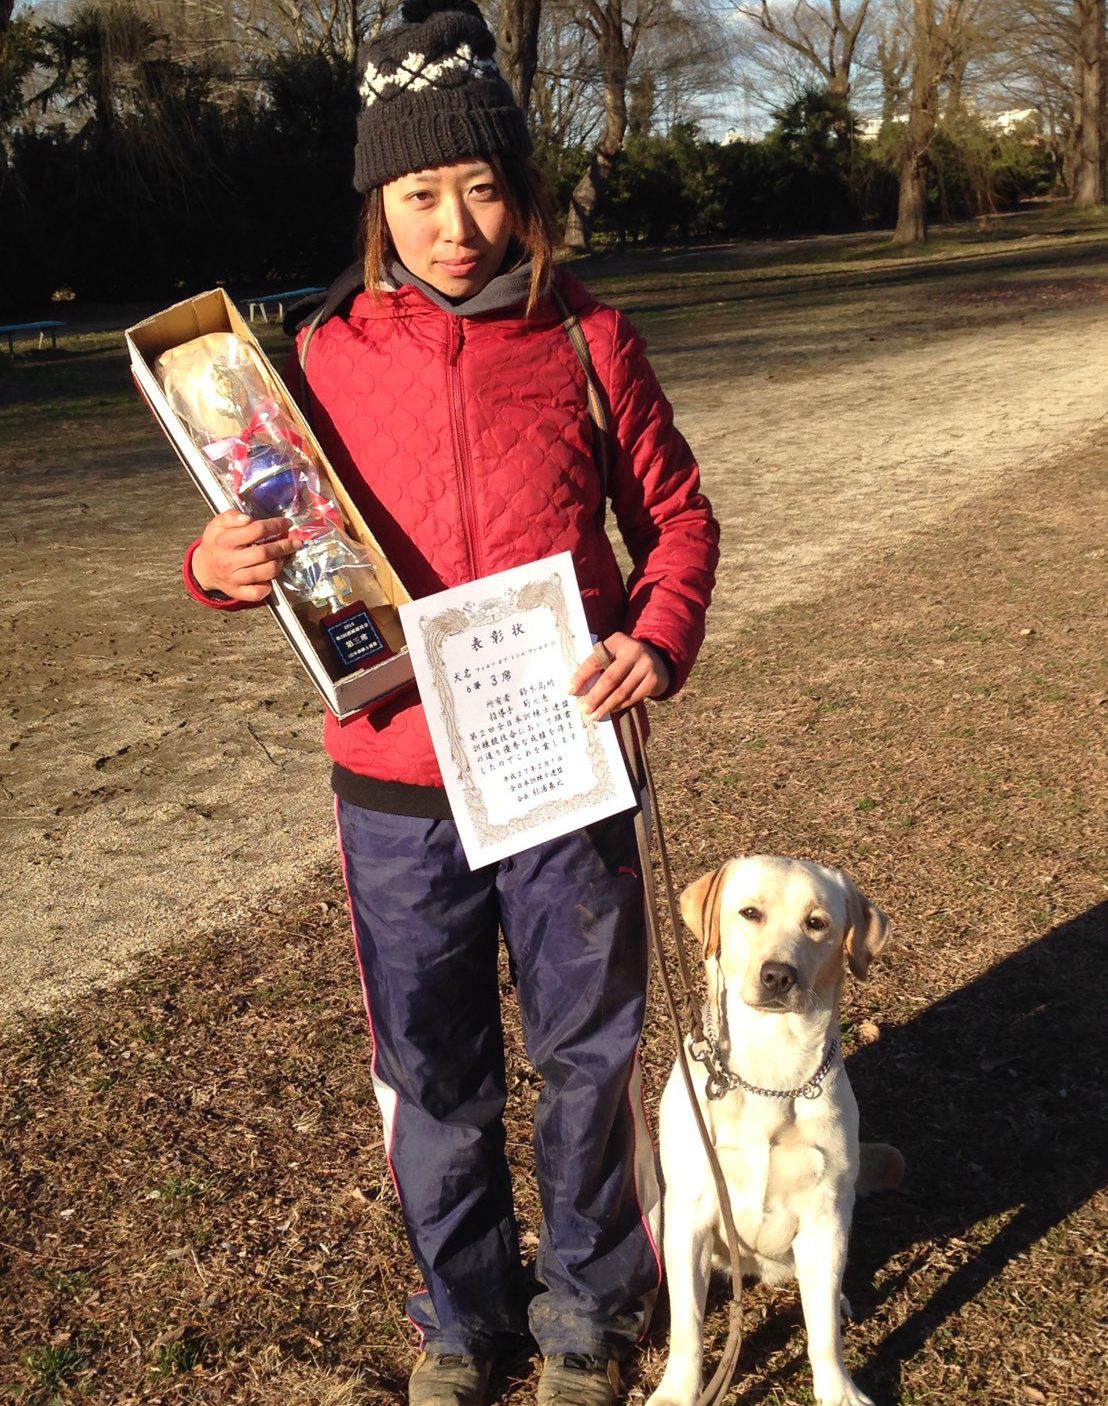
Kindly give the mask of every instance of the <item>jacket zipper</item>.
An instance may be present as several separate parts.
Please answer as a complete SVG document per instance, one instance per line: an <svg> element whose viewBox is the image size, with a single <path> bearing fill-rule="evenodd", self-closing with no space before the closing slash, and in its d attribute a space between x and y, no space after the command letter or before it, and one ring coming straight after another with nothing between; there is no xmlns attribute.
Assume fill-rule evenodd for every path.
<svg viewBox="0 0 1108 1406"><path fill-rule="evenodd" d="M448 381L450 397L452 431L454 439L459 498L466 551L472 580L484 575L473 490L472 467L466 421L460 362L464 341L464 328L460 317L451 318L451 341L448 359Z"/></svg>

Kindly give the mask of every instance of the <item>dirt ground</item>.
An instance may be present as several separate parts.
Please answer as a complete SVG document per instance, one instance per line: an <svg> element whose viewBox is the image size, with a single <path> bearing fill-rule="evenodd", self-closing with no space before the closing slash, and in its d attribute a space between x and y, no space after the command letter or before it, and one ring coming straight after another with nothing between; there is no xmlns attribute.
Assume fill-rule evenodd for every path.
<svg viewBox="0 0 1108 1406"><path fill-rule="evenodd" d="M737 851L808 855L846 868L892 919L891 940L865 983L847 982L839 1028L867 1139L894 1142L908 1160L903 1188L859 1202L845 1287L857 1313L846 1334L847 1365L880 1406L1103 1406L1108 1347L1108 1153L1103 1136L1108 1037L1096 994L1108 974L1108 692L1105 590L1108 435L1100 329L1108 280L1108 246L1030 260L1011 247L943 272L837 262L789 275L786 253L710 252L603 275L647 332L725 521L728 545L711 637L689 686L657 712L651 750L679 887ZM0 388L6 527L26 544L0 561L11 620L1 658L21 720L0 768L12 804L7 933L8 1009L53 1001L53 1011L0 1027L0 1402L30 1406L94 1400L112 1406L381 1406L401 1400L417 1348L402 1308L414 1281L371 1089L370 1054L316 746L320 711L265 620L217 619L189 606L172 579L200 504L126 388L120 356L88 382L92 353L62 364L24 362ZM791 1289L745 1288L736 1406L811 1402L800 1303ZM523 1246L533 1252L542 1222L529 1151L538 1079L529 1065L505 961L506 1140ZM643 1047L645 1107L654 1118L674 1038L654 982ZM668 1325L664 1300L626 1375L628 1406L640 1406L662 1372ZM526 1353L498 1365L492 1401L533 1402L538 1361ZM727 1292L718 1293L706 1326L713 1365L727 1332ZM131 970L87 1000L88 983Z"/></svg>
<svg viewBox="0 0 1108 1406"><path fill-rule="evenodd" d="M64 405L41 446L0 445L0 484L5 495L3 713L8 725L0 765L4 905L0 923L0 1015L67 1007L167 942L238 921L286 893L332 854L332 820L319 732L322 708L265 616L220 617L192 606L176 580L182 548L203 523L203 506L136 397L122 413L108 406L93 432L68 433ZM709 630L716 657L755 614L830 591L925 528L961 518L976 498L1084 440L1108 413L1108 250L1088 250L1079 264L1020 262L915 279L860 274L792 288L709 287L691 311L657 279L626 304L649 335L656 363L723 523L723 565Z"/></svg>

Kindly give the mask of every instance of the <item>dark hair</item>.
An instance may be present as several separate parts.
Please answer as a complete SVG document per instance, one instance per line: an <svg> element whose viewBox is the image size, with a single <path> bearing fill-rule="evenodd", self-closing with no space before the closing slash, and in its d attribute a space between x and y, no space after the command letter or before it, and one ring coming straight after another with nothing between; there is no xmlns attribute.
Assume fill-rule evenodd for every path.
<svg viewBox="0 0 1108 1406"><path fill-rule="evenodd" d="M540 172L529 158L506 155L491 155L484 158L495 172L511 219L514 244L521 251L519 261L532 260L532 268L526 315L531 314L549 281L556 242L556 224L553 209ZM391 249L380 185L367 192L363 209L364 269L366 290L374 297L379 296L384 262Z"/></svg>

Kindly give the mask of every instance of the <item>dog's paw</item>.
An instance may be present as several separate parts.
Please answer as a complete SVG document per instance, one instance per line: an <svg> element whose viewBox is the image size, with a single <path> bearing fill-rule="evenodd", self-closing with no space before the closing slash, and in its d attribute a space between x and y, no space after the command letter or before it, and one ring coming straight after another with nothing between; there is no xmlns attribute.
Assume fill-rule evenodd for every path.
<svg viewBox="0 0 1108 1406"><path fill-rule="evenodd" d="M690 1395L686 1397L674 1395L660 1386L646 1401L645 1406L693 1406L699 1395L699 1391L695 1391Z"/></svg>
<svg viewBox="0 0 1108 1406"><path fill-rule="evenodd" d="M647 1400L644 1406L695 1406L701 1390L699 1375L672 1371L667 1369L654 1392Z"/></svg>
<svg viewBox="0 0 1108 1406"><path fill-rule="evenodd" d="M815 1397L818 1406L874 1406L872 1400L854 1384L850 1378L844 1377L821 1393L817 1390Z"/></svg>

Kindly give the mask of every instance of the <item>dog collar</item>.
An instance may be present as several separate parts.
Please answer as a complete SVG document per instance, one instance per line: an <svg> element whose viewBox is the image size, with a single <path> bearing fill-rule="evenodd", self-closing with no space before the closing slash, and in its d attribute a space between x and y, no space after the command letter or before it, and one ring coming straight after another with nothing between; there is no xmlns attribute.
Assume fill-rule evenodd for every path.
<svg viewBox="0 0 1108 1406"><path fill-rule="evenodd" d="M751 1084L730 1068L720 1054L712 1029L711 1014L710 1009L706 1013L706 1039L691 1045L690 1052L695 1060L705 1064L709 1072L705 1090L708 1099L717 1100L730 1090L738 1088L749 1094L785 1100L803 1099L815 1100L823 1094L822 1084L831 1068L838 1050L838 1040L832 1038L822 1062L813 1075L801 1086L788 1090L767 1089Z"/></svg>

